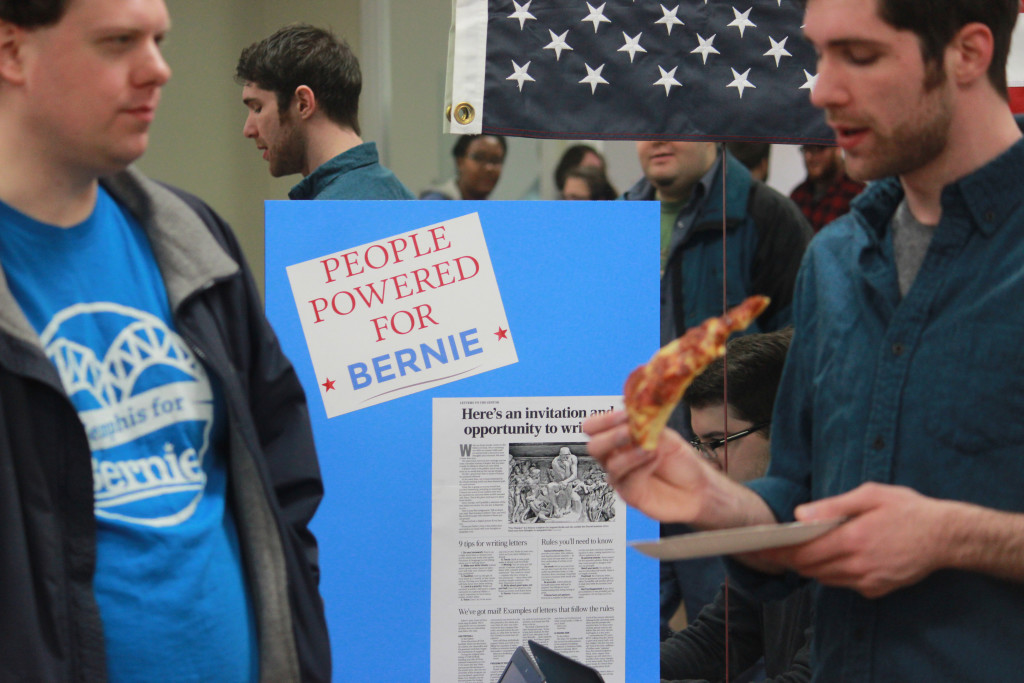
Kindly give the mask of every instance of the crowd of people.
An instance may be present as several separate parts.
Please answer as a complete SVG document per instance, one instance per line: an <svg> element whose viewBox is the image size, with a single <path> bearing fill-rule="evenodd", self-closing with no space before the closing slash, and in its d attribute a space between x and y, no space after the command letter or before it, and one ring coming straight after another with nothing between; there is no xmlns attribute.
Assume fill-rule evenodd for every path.
<svg viewBox="0 0 1024 683"><path fill-rule="evenodd" d="M836 528L806 543L699 564L667 563L662 571L662 674L669 680L723 680L723 663L748 678L794 681L1014 680L1024 662L1017 644L1024 635L1024 512L1018 435L1024 388L1015 363L1024 281L1020 188L1024 182L1024 140L1008 105L1006 67L1018 0L944 0L940 2L807 0L804 31L819 55L812 102L824 110L837 145L801 147L807 178L787 196L766 185L770 147L665 140L637 142L638 180L621 194L611 185L607 161L595 145L567 146L553 176L561 199L660 202L661 341L666 342L721 310L723 277L729 306L755 293L770 296L771 306L690 389L652 452L633 445L622 410L587 418L588 447L509 461L510 523L601 522L614 518L616 495L662 523L664 533L798 521L843 520ZM161 91L172 76L160 47L171 26L164 0L0 0L0 471L1 680L105 680L328 681L333 676L315 541L308 527L324 492L304 392L264 315L257 288L231 230L202 199L148 178L132 165L146 150ZM293 23L241 51L235 73L247 113L243 128L276 176L301 175L291 199L415 199L362 136L357 109L362 84L358 61L345 42L321 27ZM422 199L483 200L493 196L509 149L503 136L461 135L453 144L454 176L419 195ZM728 613L741 638L726 663L722 639Z"/></svg>

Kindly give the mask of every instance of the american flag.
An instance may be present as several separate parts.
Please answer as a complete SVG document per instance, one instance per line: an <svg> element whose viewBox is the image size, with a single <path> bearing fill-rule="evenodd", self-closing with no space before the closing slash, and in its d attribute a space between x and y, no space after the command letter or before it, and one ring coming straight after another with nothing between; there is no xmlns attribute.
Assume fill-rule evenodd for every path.
<svg viewBox="0 0 1024 683"><path fill-rule="evenodd" d="M447 95L454 115L445 129L455 133L488 133L541 138L745 140L795 144L834 143L821 113L810 104L809 93L815 78L815 54L801 32L803 9L793 0L455 0Z"/></svg>
<svg viewBox="0 0 1024 683"><path fill-rule="evenodd" d="M1024 17L1019 16L1015 27L1011 44L1011 51L1008 61L1007 73L1011 108L1014 112L1020 114L1024 113ZM1024 5L1021 12L1024 13Z"/></svg>

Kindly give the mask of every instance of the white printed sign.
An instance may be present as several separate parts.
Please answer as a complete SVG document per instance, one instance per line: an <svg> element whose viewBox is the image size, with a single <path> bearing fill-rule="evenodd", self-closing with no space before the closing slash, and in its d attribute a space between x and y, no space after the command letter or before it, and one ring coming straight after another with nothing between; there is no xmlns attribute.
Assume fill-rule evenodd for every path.
<svg viewBox="0 0 1024 683"><path fill-rule="evenodd" d="M518 362L516 352L478 214L474 213L299 263L286 268L326 412L330 418Z"/></svg>

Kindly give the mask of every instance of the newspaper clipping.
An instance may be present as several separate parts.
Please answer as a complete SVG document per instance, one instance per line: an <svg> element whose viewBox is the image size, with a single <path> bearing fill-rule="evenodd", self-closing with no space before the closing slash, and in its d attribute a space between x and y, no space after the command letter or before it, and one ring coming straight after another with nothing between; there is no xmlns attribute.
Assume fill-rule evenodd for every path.
<svg viewBox="0 0 1024 683"><path fill-rule="evenodd" d="M621 396L433 399L431 682L481 683L497 681L516 647L532 639L598 670L609 683L625 683L626 509L606 481L605 473L590 455L580 425L586 416L621 406Z"/></svg>

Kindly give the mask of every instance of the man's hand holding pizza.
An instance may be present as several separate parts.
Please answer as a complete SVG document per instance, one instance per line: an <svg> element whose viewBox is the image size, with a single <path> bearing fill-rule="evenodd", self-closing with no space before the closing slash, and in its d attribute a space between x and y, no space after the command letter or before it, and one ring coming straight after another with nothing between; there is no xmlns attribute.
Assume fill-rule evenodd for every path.
<svg viewBox="0 0 1024 683"><path fill-rule="evenodd" d="M877 597L918 582L938 569L951 568L977 572L1024 583L1024 514L999 511L958 501L932 499L905 487L867 483L849 492L798 507L795 513L799 522L846 517L848 521L816 539L803 544L742 555L737 558L759 570L776 574L788 568L828 585L851 588L868 597ZM713 359L723 354L729 333L745 328L767 305L765 297L752 297L719 318L712 318L664 347L629 376L624 389L625 411L613 411L589 417L581 427L591 438L588 451L607 470L609 482L627 503L659 521L687 523L698 529L719 529L777 522L768 505L750 489L734 482L708 463L674 431L664 425L691 380Z"/></svg>
<svg viewBox="0 0 1024 683"><path fill-rule="evenodd" d="M774 517L768 507L756 494L729 479L706 461L673 430L665 427L669 416L694 378L714 360L725 353L727 339L734 332L745 329L769 304L767 297L752 296L720 317L709 319L657 351L647 363L636 368L628 377L624 389L625 411L615 411L591 417L583 423L583 431L591 436L589 451L607 471L609 481L627 503L658 520L691 524L698 528L710 529L774 522Z"/></svg>

